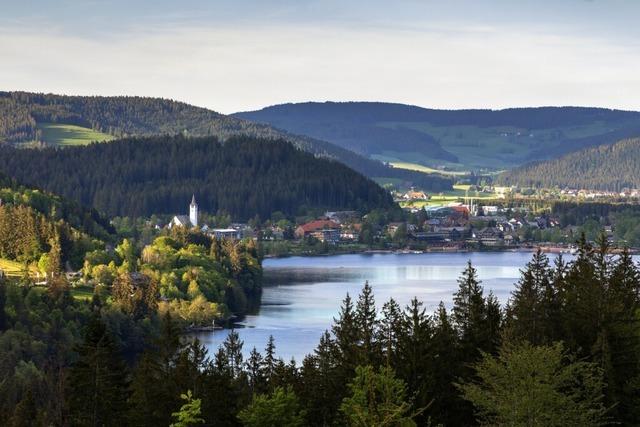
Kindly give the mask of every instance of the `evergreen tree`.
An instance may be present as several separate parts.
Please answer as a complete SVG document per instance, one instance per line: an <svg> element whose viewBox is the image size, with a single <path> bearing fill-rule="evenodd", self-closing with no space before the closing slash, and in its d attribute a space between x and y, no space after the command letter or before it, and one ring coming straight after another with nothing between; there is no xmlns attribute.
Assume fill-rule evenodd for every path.
<svg viewBox="0 0 640 427"><path fill-rule="evenodd" d="M391 368L382 367L377 373L371 366L357 366L356 371L356 376L349 385L350 395L343 400L340 409L349 426L417 426L413 419L417 415L411 412L411 404L407 395L407 388L403 381L396 378Z"/></svg>
<svg viewBox="0 0 640 427"><path fill-rule="evenodd" d="M242 422L244 426L251 427L273 427L277 426L288 427L301 427L305 425L305 414L293 390L289 388L276 387L271 395L255 395L250 405L239 413L238 417Z"/></svg>
<svg viewBox="0 0 640 427"><path fill-rule="evenodd" d="M83 343L76 348L78 359L70 371L68 396L71 419L73 425L92 425L119 426L125 422L127 410L127 397L126 368L113 339L103 323L97 317L93 317L88 324Z"/></svg>
<svg viewBox="0 0 640 427"><path fill-rule="evenodd" d="M357 343L359 343L358 356L359 363L365 365L376 363L379 359L379 351L375 337L378 323L373 291L367 280L366 281L357 301L355 315L356 330L359 334Z"/></svg>
<svg viewBox="0 0 640 427"><path fill-rule="evenodd" d="M190 389L179 397L186 402L182 406L179 411L172 414L172 417L176 419L176 422L171 424L170 427L191 427L200 424L204 424L204 419L200 417L201 413L201 399L195 399L192 394L191 390Z"/></svg>
<svg viewBox="0 0 640 427"><path fill-rule="evenodd" d="M479 381L467 381L459 386L465 398L474 404L481 425L543 426L597 426L607 424L606 409L603 403L603 386L602 371L593 363L576 361L565 352L561 344L545 347L537 347L525 342L516 346L504 346L496 358L484 353L481 361L473 365Z"/></svg>

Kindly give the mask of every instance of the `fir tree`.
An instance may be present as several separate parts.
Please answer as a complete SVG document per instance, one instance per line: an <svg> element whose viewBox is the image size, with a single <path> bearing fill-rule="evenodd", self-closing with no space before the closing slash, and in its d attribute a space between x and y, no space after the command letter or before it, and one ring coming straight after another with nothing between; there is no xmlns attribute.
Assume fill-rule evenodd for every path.
<svg viewBox="0 0 640 427"><path fill-rule="evenodd" d="M72 423L76 425L94 425L119 426L125 421L127 410L127 398L126 367L120 355L113 338L104 325L97 317L93 317L89 323L85 335L84 342L76 348L78 355L78 360L70 370L68 399Z"/></svg>

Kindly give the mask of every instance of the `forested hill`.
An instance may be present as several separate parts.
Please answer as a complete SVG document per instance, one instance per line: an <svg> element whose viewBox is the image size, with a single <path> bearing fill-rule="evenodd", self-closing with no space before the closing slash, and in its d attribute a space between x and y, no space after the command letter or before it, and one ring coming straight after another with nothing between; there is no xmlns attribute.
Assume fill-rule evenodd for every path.
<svg viewBox="0 0 640 427"><path fill-rule="evenodd" d="M81 206L77 203L46 191L36 188L23 185L14 179L0 172L0 206L27 207L42 215L51 222L63 222L76 229L98 239L108 240L114 235L115 231L108 218L101 215L94 209Z"/></svg>
<svg viewBox="0 0 640 427"><path fill-rule="evenodd" d="M502 174L497 179L498 183L506 185L517 185L529 187L567 187L579 189L594 189L619 191L625 188L640 188L640 138L620 141L612 145L604 145L569 154L559 159L527 165Z"/></svg>
<svg viewBox="0 0 640 427"><path fill-rule="evenodd" d="M157 98L131 97L67 96L21 92L0 92L0 142L15 144L32 143L48 145L86 143L95 140L105 140L116 137L164 135L214 136L221 140L240 135L246 135L262 138L287 140L302 149L317 155L336 159L368 177L378 177L395 178L434 191L451 189L452 183L450 179L439 176L391 168L381 162L370 159L324 141L288 133L265 124L259 124L235 117L223 115L210 110L175 101ZM85 135L74 138L79 134Z"/></svg>
<svg viewBox="0 0 640 427"><path fill-rule="evenodd" d="M237 117L271 125L295 133L322 139L372 158L393 162L411 163L434 167L442 166L461 170L478 169L503 169L521 165L532 161L552 158L587 147L611 143L627 138L640 136L640 113L596 108L564 107L521 108L499 110L436 110L401 104L366 102L278 104L258 111L236 113Z"/></svg>
<svg viewBox="0 0 640 427"><path fill-rule="evenodd" d="M229 213L234 219L246 220L257 215L268 219L275 210L290 215L297 215L310 208L325 209L352 209L367 211L376 208L387 208L394 205L390 195L374 182L340 163L329 159L319 158L298 149L283 140L258 139L250 137L233 137L221 144L214 137L188 138L181 136L165 136L144 138L128 138L110 143L60 149L25 150L8 147L0 147L0 170L26 183L38 186L65 196L110 215L137 216L184 213L194 193L202 210L212 213L223 211Z"/></svg>

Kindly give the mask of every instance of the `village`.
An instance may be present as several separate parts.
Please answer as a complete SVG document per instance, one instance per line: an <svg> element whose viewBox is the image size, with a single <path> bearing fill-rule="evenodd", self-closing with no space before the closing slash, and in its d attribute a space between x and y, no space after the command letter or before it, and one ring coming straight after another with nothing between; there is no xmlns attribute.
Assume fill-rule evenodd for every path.
<svg viewBox="0 0 640 427"><path fill-rule="evenodd" d="M170 229L176 227L196 228L205 234L215 238L236 240L249 239L258 240L265 244L281 242L297 242L303 244L319 244L335 248L348 247L352 250L385 250L456 251L485 249L490 250L525 248L535 246L546 246L549 251L570 251L572 246L565 242L574 242L579 232L579 227L561 227L560 219L546 214L535 215L525 206L517 208L506 208L501 205L483 205L472 199L462 202L450 202L444 205L425 205L421 208L405 208L407 220L372 223L368 214L362 216L356 211L327 211L316 218L298 223L268 221L262 224L232 223L222 229L200 223L197 203L194 196L189 207L189 215L174 216L166 228ZM545 241L544 231L553 233L556 238ZM604 230L611 236L613 227L607 226ZM558 234L567 238L558 241ZM417 197L429 197L418 192Z"/></svg>

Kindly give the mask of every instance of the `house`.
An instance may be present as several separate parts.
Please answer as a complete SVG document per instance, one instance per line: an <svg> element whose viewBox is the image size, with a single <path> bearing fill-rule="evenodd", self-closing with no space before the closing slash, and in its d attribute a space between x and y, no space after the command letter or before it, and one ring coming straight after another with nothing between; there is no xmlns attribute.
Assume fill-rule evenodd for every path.
<svg viewBox="0 0 640 427"><path fill-rule="evenodd" d="M338 242L340 238L340 225L332 220L326 219L320 219L303 224L296 228L295 233L296 238L301 239L312 236L322 241Z"/></svg>
<svg viewBox="0 0 640 427"><path fill-rule="evenodd" d="M208 230L208 233L217 239L225 239L238 240L242 239L242 234L241 230L238 230L234 228L217 228Z"/></svg>
<svg viewBox="0 0 640 427"><path fill-rule="evenodd" d="M402 199L407 200L428 200L429 196L425 193L421 191L415 191L413 187L410 190L405 193L402 197Z"/></svg>
<svg viewBox="0 0 640 427"><path fill-rule="evenodd" d="M168 226L169 228L178 227L182 227L189 228L198 226L198 206L195 199L195 195L193 195L192 200L189 207L189 215L180 215L174 216Z"/></svg>

